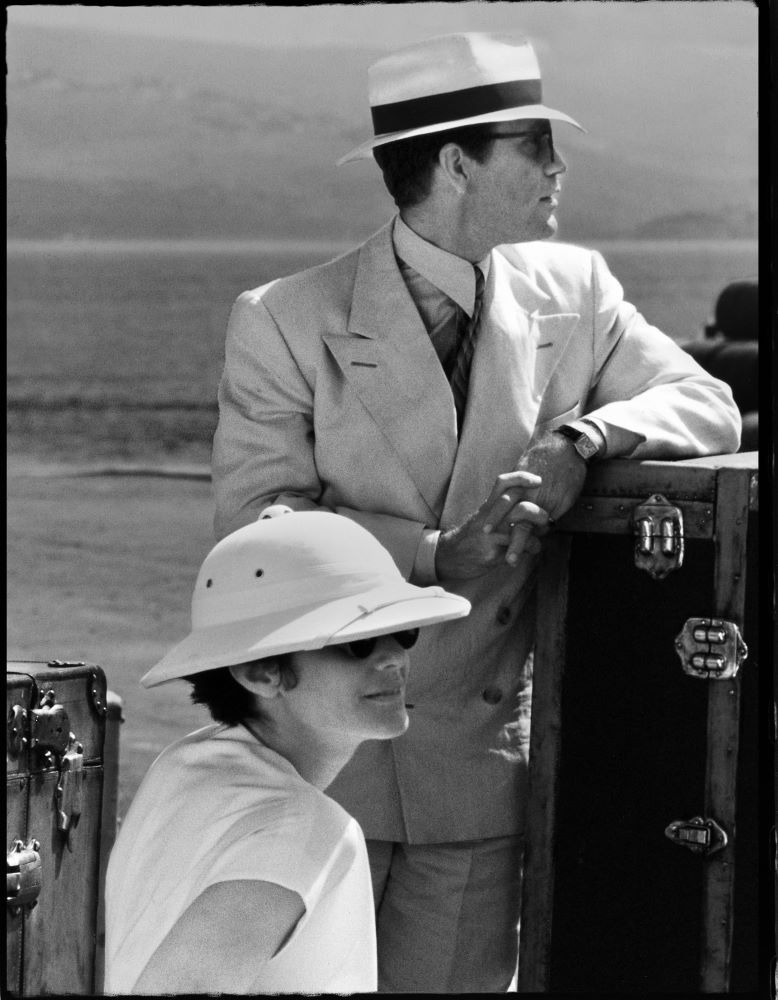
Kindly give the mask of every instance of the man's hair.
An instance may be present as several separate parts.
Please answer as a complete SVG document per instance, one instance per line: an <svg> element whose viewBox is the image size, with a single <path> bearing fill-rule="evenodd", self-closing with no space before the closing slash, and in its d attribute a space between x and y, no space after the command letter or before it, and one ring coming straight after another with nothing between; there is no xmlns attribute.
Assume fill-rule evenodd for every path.
<svg viewBox="0 0 778 1000"><path fill-rule="evenodd" d="M436 163L440 149L448 142L457 143L470 156L480 163L485 162L491 151L493 133L488 125L479 124L407 138L375 147L372 154L383 174L384 182L396 205L401 209L413 206L424 200L430 192L433 169Z"/></svg>
<svg viewBox="0 0 778 1000"><path fill-rule="evenodd" d="M220 667L182 678L192 685L191 698L194 703L205 705L215 721L231 726L237 725L245 718L257 718L263 716L257 705L257 698L234 678L228 667ZM290 654L283 654L273 658L280 668L282 684L289 691L297 685L297 678L292 667Z"/></svg>

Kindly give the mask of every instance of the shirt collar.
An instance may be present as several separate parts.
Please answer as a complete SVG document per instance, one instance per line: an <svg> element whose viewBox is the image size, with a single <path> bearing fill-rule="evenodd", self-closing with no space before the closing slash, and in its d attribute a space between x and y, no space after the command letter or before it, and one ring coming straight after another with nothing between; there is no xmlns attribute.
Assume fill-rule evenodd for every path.
<svg viewBox="0 0 778 1000"><path fill-rule="evenodd" d="M400 258L450 298L470 316L472 316L475 296L475 275L473 265L469 262L438 247L425 240L417 234L397 215L395 219L393 233L394 249ZM487 279L489 273L490 255L488 253L477 265Z"/></svg>

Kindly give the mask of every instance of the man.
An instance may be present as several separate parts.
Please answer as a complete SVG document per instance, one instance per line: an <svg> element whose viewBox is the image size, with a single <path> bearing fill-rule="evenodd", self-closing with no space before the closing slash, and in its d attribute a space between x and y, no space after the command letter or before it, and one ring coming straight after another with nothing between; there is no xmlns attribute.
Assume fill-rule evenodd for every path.
<svg viewBox="0 0 778 1000"><path fill-rule="evenodd" d="M216 722L178 741L161 754L145 777L123 823L108 866L106 897L106 992L153 994L351 993L376 990L375 928L370 875L363 837L356 822L322 792L364 739L386 740L403 733L408 724L405 696L409 650L421 626L468 614L468 602L439 588L418 588L405 582L387 552L364 529L332 513L288 513L245 527L217 545L204 561L194 589L191 634L146 674L141 683L149 687L183 677L193 685L193 699L208 706Z"/></svg>
<svg viewBox="0 0 778 1000"><path fill-rule="evenodd" d="M541 536L579 495L589 461L602 457L669 458L737 450L739 418L729 391L623 301L621 288L597 253L550 242L565 165L553 143L550 121L576 122L542 103L538 64L527 42L478 32L431 39L382 59L370 70L370 98L376 135L343 160L374 155L400 214L358 249L322 266L242 294L230 318L213 461L217 532L223 536L275 501L300 509L330 508L361 523L388 548L406 579L419 584L439 582L472 601L470 619L433 627L418 641L409 691L414 725L395 741L364 744L328 791L361 823L368 841L377 911L380 989L395 992L497 992L506 990L515 971L534 621L533 585Z"/></svg>

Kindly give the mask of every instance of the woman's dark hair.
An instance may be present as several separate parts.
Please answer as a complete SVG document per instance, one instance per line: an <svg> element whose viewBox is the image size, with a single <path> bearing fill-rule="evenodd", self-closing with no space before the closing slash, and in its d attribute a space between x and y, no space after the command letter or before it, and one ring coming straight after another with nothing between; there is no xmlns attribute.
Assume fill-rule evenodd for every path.
<svg viewBox="0 0 778 1000"><path fill-rule="evenodd" d="M220 667L182 678L192 685L191 698L194 703L205 705L215 721L232 726L239 724L243 718L261 716L256 706L257 699L232 676L228 667ZM292 667L290 654L282 654L273 658L280 667L282 683L285 689L293 689L297 683L297 678Z"/></svg>
<svg viewBox="0 0 778 1000"><path fill-rule="evenodd" d="M442 146L449 142L457 143L470 156L480 163L484 163L490 152L494 135L489 126L481 124L412 137L374 147L373 155L383 174L384 182L399 209L416 205L429 194L433 169Z"/></svg>

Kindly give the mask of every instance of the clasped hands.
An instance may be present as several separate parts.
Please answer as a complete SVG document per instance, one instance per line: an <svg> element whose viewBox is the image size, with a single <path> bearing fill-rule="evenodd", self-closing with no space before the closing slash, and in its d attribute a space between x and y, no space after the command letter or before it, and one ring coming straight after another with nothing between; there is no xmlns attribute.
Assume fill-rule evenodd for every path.
<svg viewBox="0 0 778 1000"><path fill-rule="evenodd" d="M461 524L441 532L437 545L435 560L437 578L442 581L475 578L500 565L516 566L522 554L536 555L541 549L541 541L559 517L571 507L580 493L586 474L586 465L567 438L547 431L531 443L515 470L498 476L489 495L476 511Z"/></svg>

